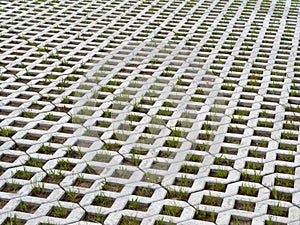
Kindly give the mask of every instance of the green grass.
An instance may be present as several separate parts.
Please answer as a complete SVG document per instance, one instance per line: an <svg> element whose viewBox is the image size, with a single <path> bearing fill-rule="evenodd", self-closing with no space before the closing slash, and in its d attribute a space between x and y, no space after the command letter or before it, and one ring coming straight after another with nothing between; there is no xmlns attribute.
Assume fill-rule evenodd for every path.
<svg viewBox="0 0 300 225"><path fill-rule="evenodd" d="M175 217L179 217L181 214L183 210L181 207L176 206L164 205L162 210L161 213L161 214Z"/></svg>
<svg viewBox="0 0 300 225"><path fill-rule="evenodd" d="M11 128L1 128L0 131L0 136L7 137L11 137L13 134L13 129Z"/></svg>

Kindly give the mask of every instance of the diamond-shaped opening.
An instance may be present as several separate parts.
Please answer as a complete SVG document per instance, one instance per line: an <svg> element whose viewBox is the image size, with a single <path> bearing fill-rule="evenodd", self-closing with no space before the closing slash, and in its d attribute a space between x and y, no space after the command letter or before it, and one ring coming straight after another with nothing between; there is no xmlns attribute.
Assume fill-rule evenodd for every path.
<svg viewBox="0 0 300 225"><path fill-rule="evenodd" d="M163 146L166 147L175 148L179 148L181 146L181 142L178 140L174 138L170 139L168 139L165 141Z"/></svg>
<svg viewBox="0 0 300 225"><path fill-rule="evenodd" d="M8 225L12 224L15 225L24 225L27 221L28 220L24 220L16 217L16 215L15 215L11 217L9 217L5 220L3 224Z"/></svg>
<svg viewBox="0 0 300 225"><path fill-rule="evenodd" d="M122 145L120 143L114 142L108 142L104 143L103 147L105 150L114 151L119 151L121 149Z"/></svg>
<svg viewBox="0 0 300 225"><path fill-rule="evenodd" d="M44 118L44 120L53 121L58 121L61 117L51 114L53 113L48 113Z"/></svg>
<svg viewBox="0 0 300 225"><path fill-rule="evenodd" d="M80 159L82 158L84 154L81 150L80 147L74 148L76 147L69 146L65 152L66 152L65 157Z"/></svg>
<svg viewBox="0 0 300 225"><path fill-rule="evenodd" d="M45 160L32 158L29 158L26 163L26 164L24 165L29 166L35 167L42 168L45 163Z"/></svg>
<svg viewBox="0 0 300 225"><path fill-rule="evenodd" d="M109 152L96 152L98 153L94 156L93 160L96 161L109 163L113 157Z"/></svg>
<svg viewBox="0 0 300 225"><path fill-rule="evenodd" d="M18 211L22 212L29 213L33 214L37 209L40 206L35 204L34 204L22 201L21 201L18 206L17 206L15 210Z"/></svg>
<svg viewBox="0 0 300 225"><path fill-rule="evenodd" d="M187 191L182 188L177 189L173 188L167 188L167 193L166 198L169 199L179 200L184 201L188 201L190 195L188 191Z"/></svg>
<svg viewBox="0 0 300 225"><path fill-rule="evenodd" d="M284 207L279 204L281 203L279 203L275 205L268 205L268 207L267 214L281 217L288 217L289 211L289 209Z"/></svg>
<svg viewBox="0 0 300 225"><path fill-rule="evenodd" d="M162 218L160 219L155 220L155 221L154 225L174 225L176 224L172 222L172 220L165 221L167 220L164 218Z"/></svg>
<svg viewBox="0 0 300 225"><path fill-rule="evenodd" d="M165 150L161 150L158 154L157 157L165 158L169 158L171 159L175 158L176 154L176 152L172 151L169 149Z"/></svg>
<svg viewBox="0 0 300 225"><path fill-rule="evenodd" d="M227 178L229 173L229 171L220 169L211 169L209 175L209 176L214 177L223 178Z"/></svg>
<svg viewBox="0 0 300 225"><path fill-rule="evenodd" d="M124 216L124 214L121 218L120 223L119 221L118 225L129 225L129 224L133 225L137 225L141 224L141 220L135 217Z"/></svg>
<svg viewBox="0 0 300 225"><path fill-rule="evenodd" d="M108 128L111 124L110 122L102 120L100 120L96 122L95 126Z"/></svg>
<svg viewBox="0 0 300 225"><path fill-rule="evenodd" d="M203 132L199 133L198 139L200 140L213 141L215 136L215 134L211 131L207 131L205 132L201 131Z"/></svg>
<svg viewBox="0 0 300 225"><path fill-rule="evenodd" d="M132 131L137 127L131 123L122 123L118 128L119 130L123 130Z"/></svg>
<svg viewBox="0 0 300 225"><path fill-rule="evenodd" d="M211 222L215 222L218 216L219 215L215 212L214 211L200 210L197 208L194 215L194 219L199 220Z"/></svg>
<svg viewBox="0 0 300 225"><path fill-rule="evenodd" d="M269 224L274 225L289 225L286 223L278 222L274 221L274 220L271 216L267 221L266 219L264 225L271 225Z"/></svg>
<svg viewBox="0 0 300 225"><path fill-rule="evenodd" d="M284 166L279 165L275 165L275 171L276 173L280 173L294 175L295 173L295 169L294 167Z"/></svg>
<svg viewBox="0 0 300 225"><path fill-rule="evenodd" d="M57 136L52 136L49 140L48 142L52 143L63 144L67 139L68 138Z"/></svg>
<svg viewBox="0 0 300 225"><path fill-rule="evenodd" d="M48 172L47 176L43 179L43 182L48 183L58 184L64 179L64 175L61 171L57 171L53 170L53 171Z"/></svg>
<svg viewBox="0 0 300 225"><path fill-rule="evenodd" d="M28 172L24 166L24 169L22 170L17 170L15 174L14 173L13 178L28 180L30 180L34 175L34 173Z"/></svg>
<svg viewBox="0 0 300 225"><path fill-rule="evenodd" d="M18 157L19 156L7 154L2 154L0 157L0 161L9 163L13 163Z"/></svg>
<svg viewBox="0 0 300 225"><path fill-rule="evenodd" d="M249 201L245 201L237 200L235 202L234 208L237 209L245 211L249 211L253 212L255 209L255 203Z"/></svg>
<svg viewBox="0 0 300 225"><path fill-rule="evenodd" d="M86 166L84 170L83 169L83 173L92 174L101 174L101 173L103 170L103 168L99 167L101 168L92 167L87 163L86 162Z"/></svg>
<svg viewBox="0 0 300 225"><path fill-rule="evenodd" d="M170 216L176 217L180 217L183 210L184 209L178 206L164 205L160 213L160 214Z"/></svg>
<svg viewBox="0 0 300 225"><path fill-rule="evenodd" d="M182 173L197 174L199 170L199 167L194 165L193 165L186 164L182 165L180 171L178 171Z"/></svg>
<svg viewBox="0 0 300 225"><path fill-rule="evenodd" d="M176 124L176 127L183 127L188 128L192 127L192 122L191 122L187 120L178 120Z"/></svg>
<svg viewBox="0 0 300 225"><path fill-rule="evenodd" d="M92 180L85 179L83 175L81 174L79 174L77 178L73 184L74 186L84 188L89 188L93 185L94 181Z"/></svg>
<svg viewBox="0 0 300 225"><path fill-rule="evenodd" d="M176 128L175 129L171 129L171 131L170 136L175 137L180 137L185 138L187 135L188 134L180 129Z"/></svg>
<svg viewBox="0 0 300 225"><path fill-rule="evenodd" d="M263 170L264 164L262 163L254 162L246 161L245 166L246 169L259 170Z"/></svg>
<svg viewBox="0 0 300 225"><path fill-rule="evenodd" d="M242 143L241 142L241 138L234 137L230 136L226 136L224 140L225 143L238 144Z"/></svg>
<svg viewBox="0 0 300 225"><path fill-rule="evenodd" d="M281 186L289 188L293 188L294 186L294 180L290 179L283 178L277 177L275 179L275 185L277 186Z"/></svg>
<svg viewBox="0 0 300 225"><path fill-rule="evenodd" d="M153 144L155 142L155 138L152 136L141 135L138 140L138 143L147 144Z"/></svg>
<svg viewBox="0 0 300 225"><path fill-rule="evenodd" d="M133 173L126 168L124 166L123 168L115 170L113 174L112 173L112 177L122 178L125 179L129 179L131 176L132 174Z"/></svg>
<svg viewBox="0 0 300 225"><path fill-rule="evenodd" d="M101 131L89 129L87 129L84 133L83 135L85 136L99 138L102 136L103 132Z"/></svg>
<svg viewBox="0 0 300 225"><path fill-rule="evenodd" d="M250 149L248 153L248 157L252 157L265 159L266 155L266 153L261 151L259 151L256 149Z"/></svg>
<svg viewBox="0 0 300 225"><path fill-rule="evenodd" d="M92 141L84 140L80 139L73 145L76 146L85 148L89 148L93 143Z"/></svg>
<svg viewBox="0 0 300 225"><path fill-rule="evenodd" d="M147 204L139 202L139 199L138 198L134 198L136 199L129 200L126 205L125 208L126 209L141 211L147 211L149 207L149 204Z"/></svg>
<svg viewBox="0 0 300 225"><path fill-rule="evenodd" d="M257 183L261 183L262 181L262 176L258 171L257 173L255 169L254 172L254 174L248 174L247 171L241 173L241 180L244 181L252 182Z"/></svg>
<svg viewBox="0 0 300 225"><path fill-rule="evenodd" d="M50 125L41 123L39 123L32 129L43 130L48 130L52 127Z"/></svg>
<svg viewBox="0 0 300 225"><path fill-rule="evenodd" d="M252 223L252 219L250 218L235 216L231 216L230 223L229 225L234 225L238 224L245 225L251 225Z"/></svg>
<svg viewBox="0 0 300 225"><path fill-rule="evenodd" d="M158 135L160 133L160 129L152 126L153 127L150 126L148 127L146 127L143 132L144 133L153 134L154 135Z"/></svg>
<svg viewBox="0 0 300 225"><path fill-rule="evenodd" d="M292 194L290 193L279 191L275 188L274 188L271 190L270 197L272 199L283 201L292 202Z"/></svg>
<svg viewBox="0 0 300 225"><path fill-rule="evenodd" d="M57 150L57 149L50 146L50 144L48 144L48 145L44 143L44 145L43 143L37 152L38 153L44 154L48 154L53 155Z"/></svg>
<svg viewBox="0 0 300 225"><path fill-rule="evenodd" d="M122 165L129 165L138 167L141 162L139 155L134 154L129 157L131 158L127 157L122 160Z"/></svg>
<svg viewBox="0 0 300 225"><path fill-rule="evenodd" d="M62 198L59 200L64 201L76 203L79 203L83 197L84 195L82 194L78 191L73 190L69 190L67 191L66 191Z"/></svg>
<svg viewBox="0 0 300 225"><path fill-rule="evenodd" d="M1 197L0 202L0 209L2 209L9 201L10 200L2 199Z"/></svg>
<svg viewBox="0 0 300 225"><path fill-rule="evenodd" d="M149 187L147 187L137 186L134 191L133 194L139 196L148 197L152 197L153 194L155 190Z"/></svg>
<svg viewBox="0 0 300 225"><path fill-rule="evenodd" d="M29 195L32 196L42 198L47 198L52 192L53 191L49 189L45 189L43 184L37 184L36 186L35 184L32 190Z"/></svg>
<svg viewBox="0 0 300 225"><path fill-rule="evenodd" d="M0 115L1 115L5 116L10 114L12 111L11 110L7 110L1 109L0 111Z"/></svg>
<svg viewBox="0 0 300 225"><path fill-rule="evenodd" d="M28 132L28 134L27 132L23 138L29 140L38 140L41 136L41 135L34 133L32 133Z"/></svg>
<svg viewBox="0 0 300 225"><path fill-rule="evenodd" d="M143 118L142 117L136 114L129 114L127 118L127 120L135 122L141 122L139 121Z"/></svg>
<svg viewBox="0 0 300 225"><path fill-rule="evenodd" d="M85 221L90 222L94 222L104 224L104 222L107 217L108 216L100 213L91 213L87 212L87 214L86 212L82 220Z"/></svg>
<svg viewBox="0 0 300 225"><path fill-rule="evenodd" d="M276 160L291 162L294 162L295 158L295 156L291 154L281 154L277 153L276 156Z"/></svg>
<svg viewBox="0 0 300 225"><path fill-rule="evenodd" d="M70 171L76 166L67 159L59 159L57 162L56 167L55 165L55 169L62 170Z"/></svg>
<svg viewBox="0 0 300 225"><path fill-rule="evenodd" d="M257 197L258 193L258 189L254 186L241 184L243 185L239 187L238 194L241 195L245 195L250 196Z"/></svg>
<svg viewBox="0 0 300 225"><path fill-rule="evenodd" d="M126 141L128 139L128 135L120 133L114 133L111 137L111 139L115 140Z"/></svg>
<svg viewBox="0 0 300 225"><path fill-rule="evenodd" d="M150 182L151 183L158 183L158 184L162 181L163 177L159 175L155 174L154 174L147 172L143 177L142 181Z"/></svg>
<svg viewBox="0 0 300 225"><path fill-rule="evenodd" d="M162 162L154 161L151 166L152 169L165 170L169 170L167 169L171 166L169 165L171 164Z"/></svg>
<svg viewBox="0 0 300 225"><path fill-rule="evenodd" d="M53 111L58 112L62 112L66 113L70 111L70 108L66 107L67 106L63 106L61 107L55 107L53 110Z"/></svg>
<svg viewBox="0 0 300 225"><path fill-rule="evenodd" d="M206 182L205 187L206 190L210 190L214 191L225 192L227 187L227 185L223 183L213 182Z"/></svg>
<svg viewBox="0 0 300 225"><path fill-rule="evenodd" d="M140 147L133 147L130 152L131 154L140 155L146 155L149 151L150 150Z"/></svg>
<svg viewBox="0 0 300 225"><path fill-rule="evenodd" d="M210 195L209 196L205 195L204 195L202 199L201 204L215 206L219 206L219 208L222 204L223 200L222 198Z"/></svg>
<svg viewBox="0 0 300 225"><path fill-rule="evenodd" d="M193 143L191 147L191 150L202 151L208 151L210 148L209 143L205 142L203 143Z"/></svg>
<svg viewBox="0 0 300 225"><path fill-rule="evenodd" d="M124 186L124 185L116 183L111 182L107 182L105 181L103 182L102 183L102 190L106 191L117 192L121 192Z"/></svg>
<svg viewBox="0 0 300 225"><path fill-rule="evenodd" d="M182 176L180 177L176 177L174 183L174 185L186 187L192 187L193 183L193 180L186 177L186 176Z"/></svg>
<svg viewBox="0 0 300 225"><path fill-rule="evenodd" d="M112 206L115 200L115 199L112 198L104 195L105 194L101 193L97 195L94 199L92 203L92 205L100 206L102 207L106 207L108 208Z"/></svg>
<svg viewBox="0 0 300 225"><path fill-rule="evenodd" d="M203 161L203 157L202 155L194 154L187 154L186 158L184 158L188 161L192 162L201 163Z"/></svg>
<svg viewBox="0 0 300 225"><path fill-rule="evenodd" d="M8 125L11 125L9 126L16 127L23 127L27 125L27 122L19 121L14 121Z"/></svg>
<svg viewBox="0 0 300 225"><path fill-rule="evenodd" d="M4 192L17 193L22 187L21 185L13 182L9 183L8 182L6 183L2 186L1 191Z"/></svg>
<svg viewBox="0 0 300 225"><path fill-rule="evenodd" d="M53 207L48 215L54 217L63 218L67 218L71 211L70 209L67 209L61 206L55 206L57 207Z"/></svg>

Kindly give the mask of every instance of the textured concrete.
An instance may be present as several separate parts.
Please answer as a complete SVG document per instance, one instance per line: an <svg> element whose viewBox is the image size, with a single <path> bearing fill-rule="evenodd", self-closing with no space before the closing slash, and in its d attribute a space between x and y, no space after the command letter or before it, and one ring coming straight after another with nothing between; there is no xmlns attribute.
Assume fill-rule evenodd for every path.
<svg viewBox="0 0 300 225"><path fill-rule="evenodd" d="M300 2L296 0L173 0L169 1L97 0L0 1L0 224L102 224L109 225L215 224L220 225L300 225L299 165L300 85Z"/></svg>

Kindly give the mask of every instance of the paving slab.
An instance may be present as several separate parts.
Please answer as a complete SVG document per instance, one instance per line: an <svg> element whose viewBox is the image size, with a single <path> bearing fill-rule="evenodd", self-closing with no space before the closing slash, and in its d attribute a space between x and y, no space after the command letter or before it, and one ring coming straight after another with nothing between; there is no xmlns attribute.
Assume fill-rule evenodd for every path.
<svg viewBox="0 0 300 225"><path fill-rule="evenodd" d="M79 224L132 225L200 224L205 225L300 225L300 181L299 177L300 153L300 2L296 0L144 0L50 0L0 1L0 224L29 225Z"/></svg>

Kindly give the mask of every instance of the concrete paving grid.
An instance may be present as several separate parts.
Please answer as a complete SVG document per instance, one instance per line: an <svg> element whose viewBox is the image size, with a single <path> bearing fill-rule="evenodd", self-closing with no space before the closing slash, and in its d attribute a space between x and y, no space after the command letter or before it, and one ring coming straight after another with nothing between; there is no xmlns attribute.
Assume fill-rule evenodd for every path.
<svg viewBox="0 0 300 225"><path fill-rule="evenodd" d="M300 225L299 171L300 159L299 131L300 119L300 0L165 0L144 1L128 0L17 0L0 2L0 225L84 224L127 225L164 225L168 224L197 225Z"/></svg>

